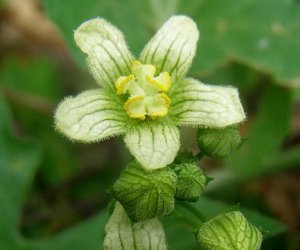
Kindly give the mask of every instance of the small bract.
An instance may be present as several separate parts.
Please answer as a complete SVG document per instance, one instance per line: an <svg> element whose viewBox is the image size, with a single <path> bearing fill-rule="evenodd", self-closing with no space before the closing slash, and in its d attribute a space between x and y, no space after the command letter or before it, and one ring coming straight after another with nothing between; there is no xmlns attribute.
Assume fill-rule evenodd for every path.
<svg viewBox="0 0 300 250"><path fill-rule="evenodd" d="M128 148L134 157L147 169L163 168L174 160L180 145L179 130L177 126L186 126L220 128L239 123L246 118L236 89L231 87L221 87L204 84L193 78L185 78L196 52L196 47L199 36L197 27L193 20L185 16L173 16L164 24L145 47L137 60L131 53L120 30L102 18L96 18L85 22L76 30L74 35L76 43L87 56L87 63L91 72L99 85L98 89L86 91L75 97L68 97L60 104L56 112L55 119L58 130L72 139L84 142L91 142L100 141L113 136L122 135Z"/></svg>

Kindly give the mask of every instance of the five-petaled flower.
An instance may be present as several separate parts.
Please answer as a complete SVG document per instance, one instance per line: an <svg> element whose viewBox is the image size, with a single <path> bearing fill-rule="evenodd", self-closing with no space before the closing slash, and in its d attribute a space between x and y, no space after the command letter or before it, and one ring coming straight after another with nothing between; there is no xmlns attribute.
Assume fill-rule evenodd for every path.
<svg viewBox="0 0 300 250"><path fill-rule="evenodd" d="M86 91L75 97L68 97L58 107L55 117L57 129L70 138L84 142L92 142L118 135L125 135L124 140L132 155L147 169L155 169L164 167L172 162L180 147L180 139L178 126L186 126L220 128L239 123L245 119L245 115L235 88L206 85L193 78L185 78L194 57L199 34L196 24L188 16L173 16L165 23L145 47L141 53L139 60L136 60L128 48L122 33L114 26L101 17L84 22L74 33L76 43L87 56L87 63L92 74L101 87L98 89Z"/></svg>

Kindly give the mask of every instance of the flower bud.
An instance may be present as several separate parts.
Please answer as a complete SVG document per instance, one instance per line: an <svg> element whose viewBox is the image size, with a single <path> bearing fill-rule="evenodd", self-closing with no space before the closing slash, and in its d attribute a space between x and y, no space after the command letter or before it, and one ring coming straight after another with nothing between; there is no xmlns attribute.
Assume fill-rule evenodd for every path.
<svg viewBox="0 0 300 250"><path fill-rule="evenodd" d="M228 127L224 128L216 128L212 129L208 128L198 130L198 145L201 151L206 155L213 158L219 159L226 158L241 146L242 140L239 133L238 128L234 127Z"/></svg>
<svg viewBox="0 0 300 250"><path fill-rule="evenodd" d="M174 196L176 191L177 175L167 167L150 171L145 169L137 162L133 160L121 174L120 178L113 184L112 192L116 200L120 202L128 215L132 220L137 221L166 215L172 212L174 208Z"/></svg>
<svg viewBox="0 0 300 250"><path fill-rule="evenodd" d="M177 175L177 181L176 194L175 196L177 199L191 201L197 201L200 197L207 183L207 179L205 175L203 174L201 169L198 167L196 163L181 163L183 164L174 165L173 170Z"/></svg>
<svg viewBox="0 0 300 250"><path fill-rule="evenodd" d="M144 220L133 224L125 212L121 204L117 202L113 212L106 225L105 230L104 246L104 250L112 250L119 249L130 250L134 249L139 250L148 250L152 249L165 250L167 249L164 230L159 220L157 219Z"/></svg>
<svg viewBox="0 0 300 250"><path fill-rule="evenodd" d="M261 244L262 240L262 236L259 230L254 226L248 222L241 212L237 211L232 211L227 213L219 215L205 223L202 224L198 232L197 240L201 249L214 250L233 249L246 250L250 249L252 250L256 250L260 249Z"/></svg>

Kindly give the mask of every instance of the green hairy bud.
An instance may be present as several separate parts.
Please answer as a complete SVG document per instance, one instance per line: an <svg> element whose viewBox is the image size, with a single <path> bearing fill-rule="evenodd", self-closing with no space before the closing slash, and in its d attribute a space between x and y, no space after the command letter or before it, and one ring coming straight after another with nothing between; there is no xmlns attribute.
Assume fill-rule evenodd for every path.
<svg viewBox="0 0 300 250"><path fill-rule="evenodd" d="M174 208L174 196L176 191L177 175L167 167L162 169L152 170L150 171L143 168L138 162L135 161L130 163L126 169L122 172L120 177L114 184L112 188L112 192L116 200L120 202L128 215L132 220L137 221L166 215L172 212Z"/></svg>
<svg viewBox="0 0 300 250"><path fill-rule="evenodd" d="M130 219L125 212L120 203L115 203L115 208L105 228L105 232L104 247L105 250L115 250L117 249L130 250L134 249L139 250L151 250L149 249L165 250L167 249L164 230L159 220L155 219L144 220L136 223L132 223Z"/></svg>
<svg viewBox="0 0 300 250"><path fill-rule="evenodd" d="M256 250L260 249L261 244L262 240L262 236L259 230L254 226L248 222L241 212L237 211L230 211L232 212L225 213L218 216L201 225L197 236L197 240L200 246L200 249L213 250L235 249L242 250Z"/></svg>
<svg viewBox="0 0 300 250"><path fill-rule="evenodd" d="M238 129L235 127L228 127L224 128L204 129L199 129L198 134L198 144L201 151L206 155L213 158L219 159L226 158L241 146L242 142Z"/></svg>
<svg viewBox="0 0 300 250"><path fill-rule="evenodd" d="M205 175L203 174L201 169L198 167L196 163L184 163L182 164L174 165L173 169L174 171L177 175L178 181L177 180L176 194L175 196L177 199L191 201L197 201L200 197L204 190L207 183L207 179Z"/></svg>

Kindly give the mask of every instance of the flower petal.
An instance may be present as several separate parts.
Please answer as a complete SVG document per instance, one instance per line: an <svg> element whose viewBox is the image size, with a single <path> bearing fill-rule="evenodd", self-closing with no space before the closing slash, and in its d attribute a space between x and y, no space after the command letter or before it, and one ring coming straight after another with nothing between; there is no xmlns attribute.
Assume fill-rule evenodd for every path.
<svg viewBox="0 0 300 250"><path fill-rule="evenodd" d="M163 227L161 223L157 218L139 221L140 222L133 223L127 215L120 203L116 202L114 210L107 223L105 227L105 236L103 246L104 250L132 249L136 249L145 250L149 249L162 250L166 250L167 246Z"/></svg>
<svg viewBox="0 0 300 250"><path fill-rule="evenodd" d="M223 127L242 122L245 118L245 114L241 105L237 89L232 87L226 87L207 85L202 83L195 79L188 78L178 85L177 87L170 95L171 102L169 114L174 117L179 125L200 125L204 127Z"/></svg>
<svg viewBox="0 0 300 250"><path fill-rule="evenodd" d="M179 149L180 145L180 137L178 128L175 126L170 124L154 122L142 122L137 126L127 133L125 137L125 142L129 149L131 153L144 168L149 169L155 169L162 168L171 163L172 163Z"/></svg>
<svg viewBox="0 0 300 250"><path fill-rule="evenodd" d="M124 76L130 74L130 67L133 60L133 56L129 50L123 36L122 32L104 19L100 18L96 18L85 22L78 27L74 34L74 36L76 43L87 56L87 62L91 72L98 82L100 84L107 87L114 88L114 84L118 77L122 75Z"/></svg>
<svg viewBox="0 0 300 250"><path fill-rule="evenodd" d="M177 81L179 79L184 77L188 70L196 53L196 47L199 35L199 32L196 25L193 20L185 16L173 16L165 23L145 47L141 54L140 59L144 64L154 64L157 68L158 72L166 71L170 73L173 81Z"/></svg>
<svg viewBox="0 0 300 250"><path fill-rule="evenodd" d="M58 130L72 139L79 140L85 142L90 142L102 140L109 137L125 133L127 116L123 109L122 104L117 103L106 91L100 89L96 90L92 90L86 91L75 97L68 97L60 104L56 112L55 117L56 126Z"/></svg>

